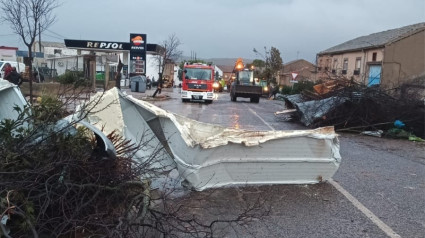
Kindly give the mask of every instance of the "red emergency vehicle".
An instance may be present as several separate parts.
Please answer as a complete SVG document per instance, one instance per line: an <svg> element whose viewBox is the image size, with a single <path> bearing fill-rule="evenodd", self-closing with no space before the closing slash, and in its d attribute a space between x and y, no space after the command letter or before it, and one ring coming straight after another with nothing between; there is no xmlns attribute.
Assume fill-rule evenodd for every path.
<svg viewBox="0 0 425 238"><path fill-rule="evenodd" d="M185 64L183 70L182 76L182 80L181 97L183 102L194 100L201 100L207 103L211 103L214 97L214 93L213 84L215 79L214 70L214 66L205 64L196 63L192 64Z"/></svg>

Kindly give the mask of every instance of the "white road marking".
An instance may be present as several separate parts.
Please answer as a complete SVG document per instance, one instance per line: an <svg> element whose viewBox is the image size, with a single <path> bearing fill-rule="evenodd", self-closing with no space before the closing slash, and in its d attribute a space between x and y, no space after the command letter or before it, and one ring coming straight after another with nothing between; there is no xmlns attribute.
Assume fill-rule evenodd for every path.
<svg viewBox="0 0 425 238"><path fill-rule="evenodd" d="M327 181L333 186L342 194L359 210L367 217L384 232L390 237L393 238L400 238L401 236L396 233L396 232L392 230L392 228L387 225L381 220L373 213L361 203L353 196L340 185L335 181L332 178ZM274 131L275 129L255 112L252 109L245 105L250 111L252 113L258 117L262 122L272 130Z"/></svg>
<svg viewBox="0 0 425 238"><path fill-rule="evenodd" d="M249 111L259 118L261 121L273 131L275 131L275 129L261 117L253 110L247 106L246 105L244 106L248 107Z"/></svg>
<svg viewBox="0 0 425 238"><path fill-rule="evenodd" d="M395 232L387 225L374 214L347 191L340 185L335 181L333 179L329 179L328 182L332 185L342 194L358 209L376 225L391 238L399 238L402 237Z"/></svg>

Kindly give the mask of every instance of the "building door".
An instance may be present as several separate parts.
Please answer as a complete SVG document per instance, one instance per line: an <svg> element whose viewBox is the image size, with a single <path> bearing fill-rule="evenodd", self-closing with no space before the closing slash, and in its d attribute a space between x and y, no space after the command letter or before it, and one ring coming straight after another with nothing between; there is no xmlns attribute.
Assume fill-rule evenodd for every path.
<svg viewBox="0 0 425 238"><path fill-rule="evenodd" d="M370 65L369 68L369 73L368 86L377 85L381 84L380 83L381 73L381 65Z"/></svg>

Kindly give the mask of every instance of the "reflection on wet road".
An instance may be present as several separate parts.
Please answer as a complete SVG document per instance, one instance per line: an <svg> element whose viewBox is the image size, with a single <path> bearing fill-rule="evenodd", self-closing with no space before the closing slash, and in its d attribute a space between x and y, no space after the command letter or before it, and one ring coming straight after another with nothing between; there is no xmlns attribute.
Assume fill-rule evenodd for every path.
<svg viewBox="0 0 425 238"><path fill-rule="evenodd" d="M254 197L249 194L251 190L262 190L260 198L278 198L268 203L272 208L271 216L253 224L249 230L239 230L237 235L227 235L227 237L395 237L422 237L425 232L425 214L421 208L425 206L424 193L425 169L423 156L424 146L406 141L361 136L354 134L340 134L342 163L334 178L335 185L328 183L313 185L297 185L225 188L215 190L212 196L210 191L198 193L190 193L187 198L190 202L193 197L204 198L206 204L213 204L216 209L205 211L206 216L212 212L229 215L230 210L245 202L250 202ZM169 111L200 121L232 128L254 130L288 130L307 129L297 122L286 122L282 116L275 116L273 112L285 110L284 102L261 98L259 103L250 103L248 99L238 98L237 102L231 102L228 93L219 93L217 99L211 104L196 102L182 103L177 88L170 100L153 102L158 106ZM339 190L335 187L344 188Z"/></svg>

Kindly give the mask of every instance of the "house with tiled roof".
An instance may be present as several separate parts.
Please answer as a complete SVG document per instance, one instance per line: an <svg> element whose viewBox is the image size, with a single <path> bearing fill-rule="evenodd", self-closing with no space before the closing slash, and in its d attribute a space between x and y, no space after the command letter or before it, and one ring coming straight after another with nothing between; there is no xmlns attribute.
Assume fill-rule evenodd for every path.
<svg viewBox="0 0 425 238"><path fill-rule="evenodd" d="M298 81L307 80L311 81L315 81L316 77L316 66L313 64L303 59L297 59L283 64L283 70L280 71L278 84L281 85L285 85L290 86L294 80ZM295 79L293 78L293 74L297 75Z"/></svg>
<svg viewBox="0 0 425 238"><path fill-rule="evenodd" d="M318 79L322 79L335 78L343 76L369 86L376 85L388 89L397 87L413 78L425 75L425 23L416 24L359 37L348 41L325 50L318 53L316 59L317 59Z"/></svg>

